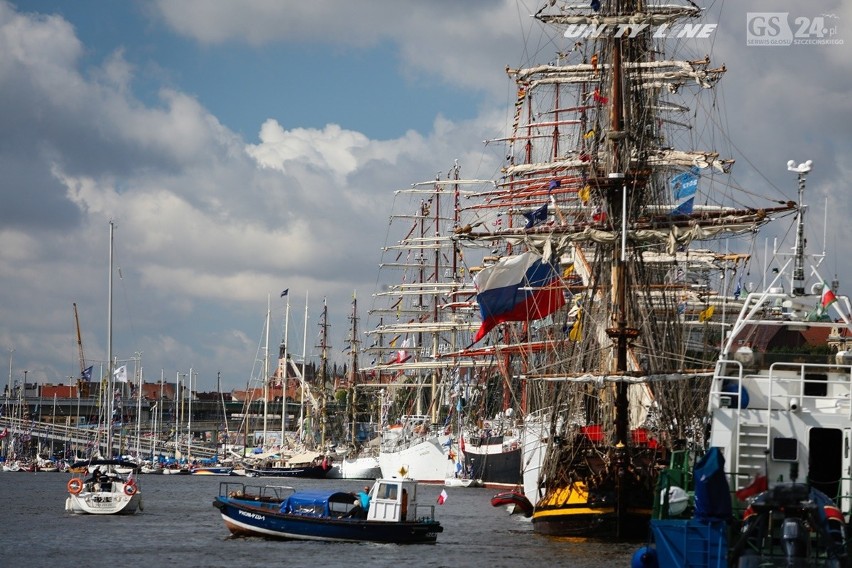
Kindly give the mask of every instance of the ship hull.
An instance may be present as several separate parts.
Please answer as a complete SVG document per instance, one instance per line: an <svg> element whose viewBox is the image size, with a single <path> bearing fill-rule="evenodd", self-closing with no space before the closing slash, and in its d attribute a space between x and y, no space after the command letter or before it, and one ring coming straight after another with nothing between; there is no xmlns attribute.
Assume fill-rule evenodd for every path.
<svg viewBox="0 0 852 568"><path fill-rule="evenodd" d="M502 436L496 436L477 440L466 440L464 452L465 459L471 470L470 477L480 480L487 487L498 487L513 488L522 484L521 468L522 454L521 445L516 439Z"/></svg>
<svg viewBox="0 0 852 568"><path fill-rule="evenodd" d="M381 467L378 457L374 456L345 458L334 465L325 477L332 479L375 479L381 476Z"/></svg>
<svg viewBox="0 0 852 568"><path fill-rule="evenodd" d="M383 477L406 476L421 482L432 483L442 483L453 474L453 461L449 460L448 451L450 438L446 435L427 437L395 449L382 449L379 455L379 463Z"/></svg>
<svg viewBox="0 0 852 568"><path fill-rule="evenodd" d="M650 493L647 500L642 498L642 492L631 492L632 503L624 505L624 511L619 515L615 505L615 491L602 492L598 491L590 492L583 482L575 482L546 496L536 505L532 520L535 532L555 536L570 536L640 538L647 534L652 511Z"/></svg>

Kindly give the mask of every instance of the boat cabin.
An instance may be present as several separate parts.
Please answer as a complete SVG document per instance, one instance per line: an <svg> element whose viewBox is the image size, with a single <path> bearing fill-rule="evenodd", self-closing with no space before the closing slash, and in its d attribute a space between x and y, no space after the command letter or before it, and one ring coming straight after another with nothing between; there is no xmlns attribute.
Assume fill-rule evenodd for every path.
<svg viewBox="0 0 852 568"><path fill-rule="evenodd" d="M736 491L782 482L805 483L833 498L840 498L846 516L852 514L848 496L852 494L852 481L848 474L852 467L850 419L852 415L852 358L847 348L846 329L838 323L809 315L820 296L805 296L791 299L772 288L766 294L749 293L742 314L755 314L750 320L741 314L717 365L709 400L710 446L722 447L732 488Z"/></svg>
<svg viewBox="0 0 852 568"><path fill-rule="evenodd" d="M336 491L332 492L320 491L295 492L282 499L279 511L284 514L323 518L349 518L383 522L403 522L416 520L417 496L417 482L412 479L393 479L377 479L370 491L370 501L369 508L365 516L353 493ZM234 493L228 493L226 488L226 495L245 495L244 489Z"/></svg>
<svg viewBox="0 0 852 568"><path fill-rule="evenodd" d="M370 492L370 503L367 519L373 521L398 522L412 521L416 519L417 497L417 483L414 479L402 478L394 478L390 479L377 479Z"/></svg>

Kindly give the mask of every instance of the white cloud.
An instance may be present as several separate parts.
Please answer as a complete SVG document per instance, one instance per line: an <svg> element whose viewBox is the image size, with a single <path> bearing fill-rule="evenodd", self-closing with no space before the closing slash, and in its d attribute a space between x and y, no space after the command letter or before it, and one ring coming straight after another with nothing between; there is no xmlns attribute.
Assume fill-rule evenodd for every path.
<svg viewBox="0 0 852 568"><path fill-rule="evenodd" d="M52 380L74 374L78 364L69 308L74 301L81 307L87 359L104 359L107 220L116 221L116 257L123 276L117 281L115 351L128 356L141 349L150 371L163 367L219 369L232 376L251 362L254 354L245 352L245 333L254 333L253 322L264 314L266 296L289 286L295 303L308 288L317 303L326 294L337 317L333 324L342 338L352 289L370 293L393 190L431 176L466 151L472 124L456 125L439 119L428 137L412 131L394 140L374 140L331 123L320 129L298 127L286 129L272 119L259 127L259 140L249 144L220 123L197 99L175 89L162 89L156 106L144 103L131 92L137 70L115 49L100 66L86 73L80 70L81 46L70 25L60 19L21 14L0 3L0 41L17 47L0 52L0 93L6 92L6 135L19 143L16 151L29 158L8 171L10 178L30 179L38 171L50 173L41 192L56 204L64 227L60 232L46 209L36 206L24 213L18 228L3 228L4 243L13 245L0 250L0 285L9 295L1 310L0 345L14 345L19 365L29 367L33 379ZM12 121L19 114L37 118L38 127ZM9 88L30 77L20 94L10 97ZM37 348L49 343L54 353Z"/></svg>
<svg viewBox="0 0 852 568"><path fill-rule="evenodd" d="M96 69L80 69L85 50L70 24L58 17L25 14L0 1L0 125L6 142L0 144L0 163L19 208L0 211L0 287L6 296L0 306L0 346L15 346L17 361L43 380L66 376L78 367L71 317L72 301L81 307L88 357L104 357L107 219L117 220L117 250L122 271L117 348L129 354L141 349L151 369L197 368L231 377L249 372L268 294L280 303L278 293L288 286L295 306L308 290L317 302L326 294L332 304L334 333L343 336L352 287L363 297L373 292L379 247L383 245L394 190L433 177L459 159L466 177L497 177L504 152L498 145L483 147L480 140L501 135L515 95L502 69L525 59L548 60L559 46L531 42L533 51L524 52L520 41L536 27L529 17L540 5L508 1L457 2L283 3L275 0L240 3L191 1L157 3L161 15L174 29L203 43L237 41L253 44L287 41L362 47L389 40L399 47L400 72L414 78L487 91L478 117L460 124L437 115L429 133L410 131L395 139L377 140L331 123L315 128L268 119L258 128L257 139L247 141L223 125L198 99L177 89L162 88L155 102L144 102L132 93L137 70L118 47ZM713 60L730 68L715 103L727 107L726 123L719 125L751 161L739 160L736 179L757 194L777 193L750 165L792 196L794 185L784 166L788 159L814 159L813 196L838 196L848 180L852 110L847 96L852 75L848 47L759 51L745 47L745 8L725 3L726 14L713 47ZM846 243L850 229L839 221L850 216L848 202L834 198L833 224ZM852 11L834 1L842 34L852 44ZM783 9L802 10L789 1Z"/></svg>

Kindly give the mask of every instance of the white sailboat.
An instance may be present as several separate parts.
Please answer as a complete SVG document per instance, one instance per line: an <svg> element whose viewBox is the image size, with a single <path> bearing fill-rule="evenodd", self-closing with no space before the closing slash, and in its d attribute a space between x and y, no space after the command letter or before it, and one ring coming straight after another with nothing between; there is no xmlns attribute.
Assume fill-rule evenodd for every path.
<svg viewBox="0 0 852 568"><path fill-rule="evenodd" d="M92 459L84 463L83 473L75 473L67 484L68 495L66 499L65 511L78 514L132 514L143 508L142 496L135 473L138 464L118 459ZM110 220L109 247L108 313L107 348L108 358L107 377L104 383L107 388L107 400L104 424L106 431L106 451L109 458L113 452L113 396L116 380L113 371L112 342L113 266L114 223ZM130 467L130 473L125 476L118 469ZM81 464L74 464L71 470L78 471Z"/></svg>

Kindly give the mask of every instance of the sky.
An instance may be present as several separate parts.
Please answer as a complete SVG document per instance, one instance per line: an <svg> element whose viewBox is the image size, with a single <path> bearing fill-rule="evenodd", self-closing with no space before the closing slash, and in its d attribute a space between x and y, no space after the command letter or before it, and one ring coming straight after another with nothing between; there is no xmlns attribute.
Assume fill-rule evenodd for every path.
<svg viewBox="0 0 852 568"><path fill-rule="evenodd" d="M292 350L300 356L306 328L308 357L317 355L320 312L326 298L332 359L344 363L352 295L357 292L363 329L376 280L395 191L447 172L457 159L464 177L490 179L497 177L503 152L482 141L505 134L516 94L503 69L552 59L557 48L539 40L533 15L547 0L392 1L188 0L74 0L0 1L0 349L12 379L66 385L81 372L74 308L76 304L85 361L97 368L107 357L109 222L115 222L112 355L141 367L146 381L193 372L197 391L245 387L258 373L270 307L270 349L274 355L286 325ZM717 28L698 46L727 68L714 103L723 106L721 151L735 157L735 182L756 194L795 199L795 176L786 170L787 160L814 160L806 201L812 208L809 244L833 250L821 268L824 274L852 284L852 268L844 259L852 234L849 188L852 134L852 3L830 0L802 4L793 0L697 1ZM748 23L766 12L779 13L808 40L823 34L844 43L757 47L747 45ZM769 34L752 24L752 36Z"/></svg>

